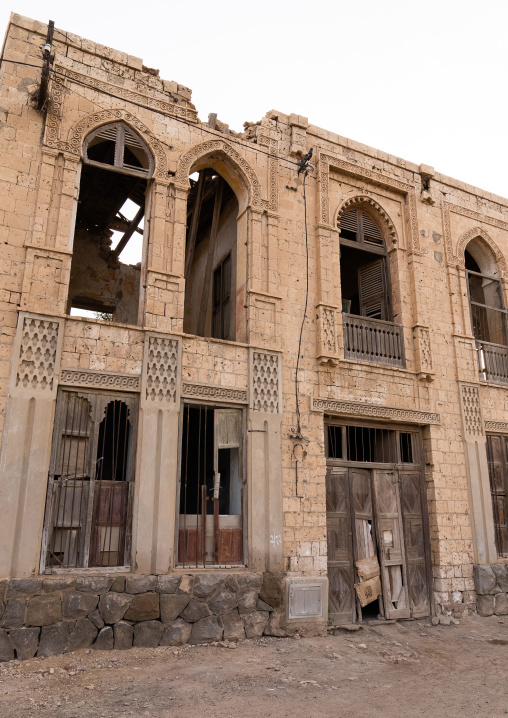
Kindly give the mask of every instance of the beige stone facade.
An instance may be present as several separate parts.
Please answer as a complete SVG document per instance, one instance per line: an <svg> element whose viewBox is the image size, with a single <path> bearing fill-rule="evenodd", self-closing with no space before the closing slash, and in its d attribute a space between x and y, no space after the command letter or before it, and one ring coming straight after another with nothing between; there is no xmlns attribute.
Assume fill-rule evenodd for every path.
<svg viewBox="0 0 508 718"><path fill-rule="evenodd" d="M62 573L188 574L191 554L197 566L192 570L249 571L278 576L286 588L286 617L326 624L329 564L326 493L328 424L402 436L422 437L424 481L433 585L431 611L460 613L476 608L473 566L503 564L496 543L485 436L508 434L508 377L505 340L480 346L472 325L465 254L467 246L483 273L497 278L507 304L508 200L313 126L304 117L271 111L240 135L214 119L200 121L187 88L160 78L139 59L56 29L52 41L48 95L41 110L36 108L48 26L13 14L7 32L1 69L0 415L2 438L0 473L0 578L26 578L52 569L43 559L47 490L61 392L131 398L136 427L128 552L118 566L59 566ZM216 422L225 408L241 417L240 441L223 445L235 458L241 491L240 522L223 531L241 531L242 548L234 560L206 561L188 547L183 567L180 543L192 540L182 529L183 434L194 416L187 407L199 407ZM144 183L145 215L141 264L119 266L108 236L87 249L91 229L75 229L87 200L83 188L94 169L91 136L107 126L132 134L148 164L130 172ZM354 274L365 266L344 231L346 217L361 216L368 261L383 257L387 313L354 312L355 287L346 299L347 257L356 257ZM186 268L192 224L191 198L199 191L197 173L205 177L204 204L211 184L222 178L228 208L218 220L211 276L198 217L191 269ZM226 252L233 265L217 312L202 287L220 281L217 268ZM291 611L291 590L309 586L314 608ZM108 321L69 314L75 296L87 307L108 313ZM498 346L498 373L482 366L489 346ZM213 323L227 311L230 333L216 333ZM410 567L408 523L405 519L405 553L397 565ZM312 146L313 154L307 176L297 165ZM298 375L300 432L295 401L295 371L300 350ZM368 217L377 226L381 239L367 235ZM405 459L392 457L380 462L392 468ZM306 300L308 269L308 299L300 349L299 340ZM195 509L196 526L207 517ZM95 285L88 289L92 266Z"/></svg>

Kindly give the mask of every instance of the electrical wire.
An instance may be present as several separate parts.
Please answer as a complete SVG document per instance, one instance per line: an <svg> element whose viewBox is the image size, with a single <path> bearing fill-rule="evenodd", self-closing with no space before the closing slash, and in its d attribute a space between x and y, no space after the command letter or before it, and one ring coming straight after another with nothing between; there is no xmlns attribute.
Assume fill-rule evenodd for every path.
<svg viewBox="0 0 508 718"><path fill-rule="evenodd" d="M303 331L307 315L309 292L309 253L308 238L307 215L306 192L306 185L307 171L305 171L303 181L304 214L305 230L306 262L306 282L305 303L304 312L300 329L298 347L297 360L295 374L295 395L296 409L297 425L293 438L302 438L301 427L301 420L299 402L299 386L298 377Z"/></svg>

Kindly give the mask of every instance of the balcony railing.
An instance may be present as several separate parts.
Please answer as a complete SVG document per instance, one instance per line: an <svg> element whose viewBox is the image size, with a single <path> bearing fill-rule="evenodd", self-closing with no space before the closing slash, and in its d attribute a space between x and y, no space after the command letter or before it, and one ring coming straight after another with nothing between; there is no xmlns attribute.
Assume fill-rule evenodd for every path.
<svg viewBox="0 0 508 718"><path fill-rule="evenodd" d="M405 367L404 343L403 338L403 329L401 325L391 322L343 313L344 340L345 358L398 367Z"/></svg>
<svg viewBox="0 0 508 718"><path fill-rule="evenodd" d="M477 340L476 345L480 379L489 382L508 385L508 346L491 343Z"/></svg>

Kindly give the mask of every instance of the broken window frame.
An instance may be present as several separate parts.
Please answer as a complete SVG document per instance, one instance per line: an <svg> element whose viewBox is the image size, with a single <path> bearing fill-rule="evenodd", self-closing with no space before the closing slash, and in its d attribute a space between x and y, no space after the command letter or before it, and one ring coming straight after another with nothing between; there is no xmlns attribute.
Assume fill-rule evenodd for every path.
<svg viewBox="0 0 508 718"><path fill-rule="evenodd" d="M135 463L139 398L137 394L59 387L54 421L39 572L43 574L75 572L84 570L107 571L128 570L131 564L132 522L135 479ZM114 563L104 563L104 554L123 553ZM104 468L109 462L116 478L104 479ZM111 453L105 450L108 430L111 438ZM55 562L62 553L62 566L51 562L51 553ZM121 414L125 416L125 426L121 428ZM112 550L112 541L118 546Z"/></svg>
<svg viewBox="0 0 508 718"><path fill-rule="evenodd" d="M197 404L190 400L183 400L180 415L179 428L178 477L176 502L175 555L175 566L179 568L195 569L202 568L216 569L246 567L248 554L247 531L247 493L248 489L246 466L246 407L228 404L203 403ZM206 412L214 411L213 464L213 486L207 486L206 479L204 489L201 477L197 477L198 488L196 492L196 513L181 512L181 503L186 501L185 481L193 480L183 476L185 461L185 453L189 453L188 439L189 433L185 430L184 423L190 421L190 409L205 411L205 424L200 423L200 427L206 442ZM222 448L230 448L219 444L216 430L217 420L215 412L237 413L239 437L233 448L237 448L238 486L240 490L240 514L218 514L220 491L215 478L219 460L218 453ZM220 552L229 539L231 543L231 552L242 556L239 560L231 562L221 562ZM202 498L205 493L210 493L209 499L213 502L213 512L204 512ZM206 464L201 468L201 458L198 458L199 470L208 474ZM241 531L240 542L234 532ZM206 560L211 553L214 560ZM211 540L210 526L214 534ZM236 521L228 520L229 516Z"/></svg>
<svg viewBox="0 0 508 718"><path fill-rule="evenodd" d="M142 177L149 180L153 174L155 166L153 156L147 145L137 132L129 127L126 123L120 121L118 122L108 123L97 128L86 137L83 146L83 159L84 163L94 166L125 174ZM115 140L110 137L104 140L114 141L115 146L114 159L114 164L110 164L99 162L88 157L88 149L92 141L98 136L105 135L110 132L115 131ZM125 163L124 158L126 143L126 135L131 134L139 144L144 151L148 161L148 169L138 169Z"/></svg>

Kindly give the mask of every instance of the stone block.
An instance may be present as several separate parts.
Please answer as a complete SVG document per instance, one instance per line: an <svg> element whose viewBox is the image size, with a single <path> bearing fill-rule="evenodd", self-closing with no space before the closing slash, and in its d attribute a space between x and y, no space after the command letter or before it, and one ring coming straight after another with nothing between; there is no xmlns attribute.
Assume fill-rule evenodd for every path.
<svg viewBox="0 0 508 718"><path fill-rule="evenodd" d="M180 615L189 603L191 599L189 595L183 594L163 594L160 595L160 605L161 619L163 624L172 624Z"/></svg>
<svg viewBox="0 0 508 718"><path fill-rule="evenodd" d="M0 629L0 662L8 661L14 659L14 647L12 641L8 635L7 631Z"/></svg>
<svg viewBox="0 0 508 718"><path fill-rule="evenodd" d="M193 590L194 582L194 576L190 575L183 575L180 580L179 587L178 585L177 593L182 594L192 594Z"/></svg>
<svg viewBox="0 0 508 718"><path fill-rule="evenodd" d="M92 647L93 649L98 650L113 650L114 644L114 637L113 628L110 626L104 626L99 632L96 640Z"/></svg>
<svg viewBox="0 0 508 718"><path fill-rule="evenodd" d="M276 611L272 611L269 616L268 624L264 631L264 635L279 637L285 637L289 635L286 629L281 625L285 619L285 614L284 610L280 610ZM259 603L263 603L261 600ZM261 610L258 606L258 610Z"/></svg>
<svg viewBox="0 0 508 718"><path fill-rule="evenodd" d="M239 591L239 587L237 582L234 576L230 576L229 578L226 578L225 583L224 581L223 587L228 590L235 594Z"/></svg>
<svg viewBox="0 0 508 718"><path fill-rule="evenodd" d="M164 626L160 621L154 620L150 620L135 624L134 629L134 638L133 643L134 647L157 647L162 637Z"/></svg>
<svg viewBox="0 0 508 718"><path fill-rule="evenodd" d="M18 660L26 660L35 656L39 645L40 627L33 627L31 628L20 628L12 629L9 633L10 638L16 652L16 656Z"/></svg>
<svg viewBox="0 0 508 718"><path fill-rule="evenodd" d="M207 643L222 640L223 633L223 629L219 622L219 619L215 616L209 616L193 623L189 641L191 643Z"/></svg>
<svg viewBox="0 0 508 718"><path fill-rule="evenodd" d="M208 606L213 615L221 615L231 611L238 606L239 602L237 596L230 591L222 587L215 595L215 596L208 601Z"/></svg>
<svg viewBox="0 0 508 718"><path fill-rule="evenodd" d="M131 603L124 616L125 619L129 621L146 621L159 618L159 594L153 593L135 594Z"/></svg>
<svg viewBox="0 0 508 718"><path fill-rule="evenodd" d="M87 618L83 618L75 621L73 629L71 627L69 640L65 649L66 653L77 650L91 647L96 639L98 631L97 627Z"/></svg>
<svg viewBox="0 0 508 718"><path fill-rule="evenodd" d="M157 578L156 592L163 594L174 594L176 591L180 583L180 577L173 575L159 575Z"/></svg>
<svg viewBox="0 0 508 718"><path fill-rule="evenodd" d="M84 618L94 611L96 609L99 599L98 595L90 594L79 591L68 591L63 593L62 600L62 615L64 619L79 619Z"/></svg>
<svg viewBox="0 0 508 718"><path fill-rule="evenodd" d="M12 598L31 597L41 594L42 590L42 580L35 578L26 578L22 579L13 579L9 582L6 593L6 599Z"/></svg>
<svg viewBox="0 0 508 718"><path fill-rule="evenodd" d="M497 615L508 615L508 595L505 593L499 593L495 595L494 606L494 613Z"/></svg>
<svg viewBox="0 0 508 718"><path fill-rule="evenodd" d="M7 601L0 623L0 627L9 629L23 626L25 620L25 616L27 600L25 599L14 599Z"/></svg>
<svg viewBox="0 0 508 718"><path fill-rule="evenodd" d="M122 619L133 600L133 596L125 593L113 593L109 592L100 596L99 607L99 612L105 623L110 624L114 624Z"/></svg>
<svg viewBox="0 0 508 718"><path fill-rule="evenodd" d="M90 577L81 577L76 580L76 590L85 592L101 594L109 591L114 579L110 576L100 576Z"/></svg>
<svg viewBox="0 0 508 718"><path fill-rule="evenodd" d="M259 591L262 585L263 581L263 574L250 572L244 572L246 573L241 573L236 576L237 583L240 589L244 589L251 588L256 589Z"/></svg>
<svg viewBox="0 0 508 718"><path fill-rule="evenodd" d="M121 576L117 576L119 577L114 578L113 582L111 586L110 591L113 592L121 593L125 591L125 587L126 581L125 577Z"/></svg>
<svg viewBox="0 0 508 718"><path fill-rule="evenodd" d="M5 596L9 582L8 579L3 579L1 580L0 581L0 603L4 602Z"/></svg>
<svg viewBox="0 0 508 718"><path fill-rule="evenodd" d="M226 579L225 574L207 573L195 575L193 592L194 596L201 598L205 598L211 595L223 584Z"/></svg>
<svg viewBox="0 0 508 718"><path fill-rule="evenodd" d="M60 576L54 576L56 577L46 578L43 581L43 589L44 593L49 593L75 589L76 583L76 579L68 577Z"/></svg>
<svg viewBox="0 0 508 718"><path fill-rule="evenodd" d="M245 631L243 621L237 609L227 613L222 617L224 632L224 640L228 640L232 641L243 640L245 637Z"/></svg>
<svg viewBox="0 0 508 718"><path fill-rule="evenodd" d="M284 595L282 585L283 574L265 573L263 577L262 585L259 592L259 598L274 608L280 607L284 601Z"/></svg>
<svg viewBox="0 0 508 718"><path fill-rule="evenodd" d="M494 611L494 595L477 595L477 610L479 615L485 617L493 615Z"/></svg>
<svg viewBox="0 0 508 718"><path fill-rule="evenodd" d="M26 623L29 626L48 626L62 621L62 610L60 594L45 594L29 599L27 608Z"/></svg>
<svg viewBox="0 0 508 718"><path fill-rule="evenodd" d="M193 623L198 621L210 615L210 611L206 603L199 601L193 598L181 614L182 618L188 622Z"/></svg>
<svg viewBox="0 0 508 718"><path fill-rule="evenodd" d="M72 623L63 622L48 626L44 626L41 630L39 647L37 655L47 657L63 653L67 645L69 638L69 630L73 627Z"/></svg>
<svg viewBox="0 0 508 718"><path fill-rule="evenodd" d="M508 593L508 579L507 564L492 564L491 567L496 577L497 586L501 592Z"/></svg>
<svg viewBox="0 0 508 718"><path fill-rule="evenodd" d="M114 650L125 650L132 647L133 641L134 627L130 624L124 621L120 621L113 626L114 635Z"/></svg>
<svg viewBox="0 0 508 718"><path fill-rule="evenodd" d="M258 599L256 605L256 609L259 611L273 611L274 607L268 604L264 601L260 599Z"/></svg>
<svg viewBox="0 0 508 718"><path fill-rule="evenodd" d="M104 621L98 609L94 610L89 616L89 618L95 626L99 629L103 627L105 622Z"/></svg>
<svg viewBox="0 0 508 718"><path fill-rule="evenodd" d="M473 570L474 572L474 581L476 593L479 595L487 595L495 592L495 589L497 581L495 574L490 565L475 565Z"/></svg>
<svg viewBox="0 0 508 718"><path fill-rule="evenodd" d="M245 632L247 638L252 638L261 636L268 624L269 616L268 612L261 612L256 611L245 614L243 617Z"/></svg>
<svg viewBox="0 0 508 718"><path fill-rule="evenodd" d="M242 614L254 611L256 608L258 600L258 592L254 589L248 589L243 591L239 596L238 603L239 613Z"/></svg>
<svg viewBox="0 0 508 718"><path fill-rule="evenodd" d="M188 641L191 634L192 625L180 618L178 618L171 626L165 626L163 634L159 645L164 646L175 646L184 645Z"/></svg>
<svg viewBox="0 0 508 718"><path fill-rule="evenodd" d="M131 594L140 594L155 590L157 583L157 576L153 575L144 575L140 576L134 576L126 578L125 592Z"/></svg>

